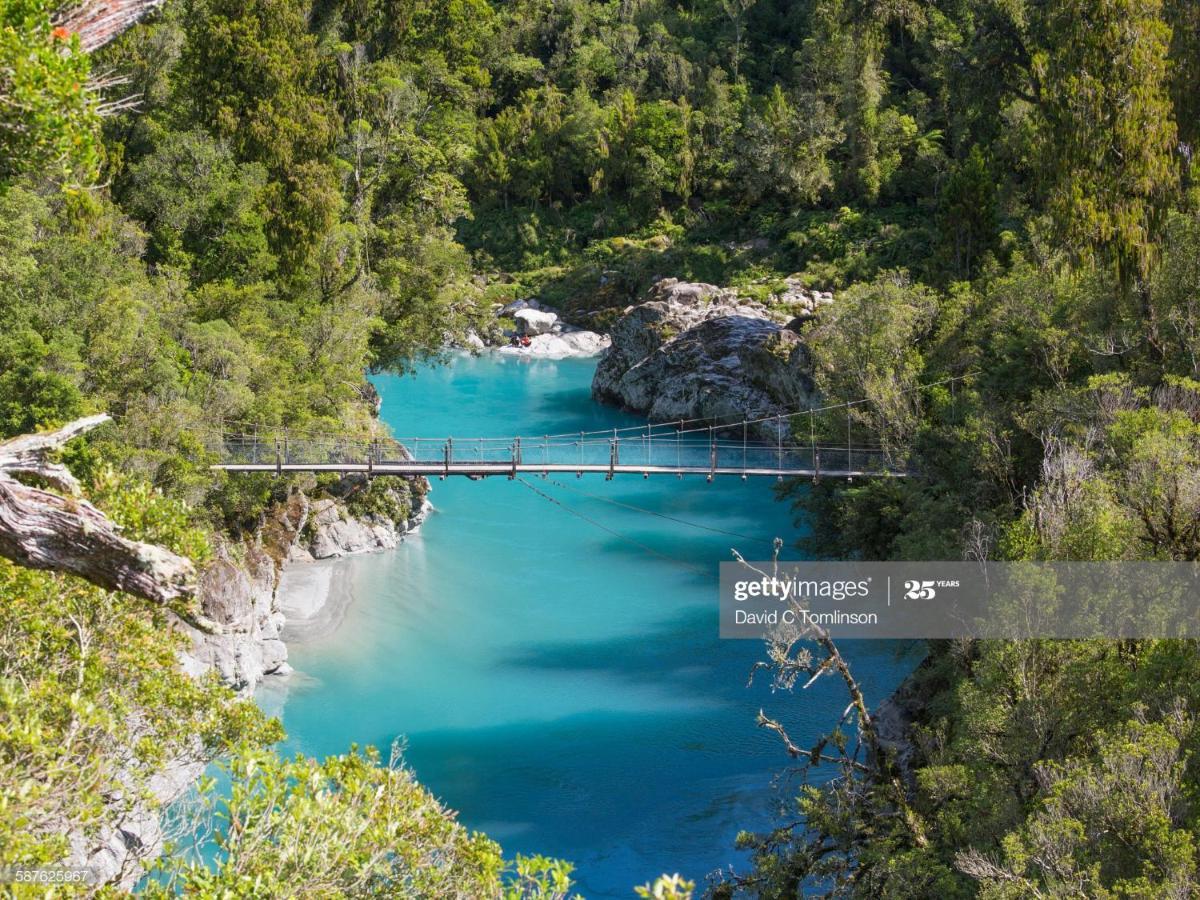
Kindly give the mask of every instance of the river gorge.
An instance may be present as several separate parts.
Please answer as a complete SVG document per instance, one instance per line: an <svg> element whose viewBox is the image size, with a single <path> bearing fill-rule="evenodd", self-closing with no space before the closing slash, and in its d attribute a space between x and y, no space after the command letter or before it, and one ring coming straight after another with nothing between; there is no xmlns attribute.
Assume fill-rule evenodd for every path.
<svg viewBox="0 0 1200 900"><path fill-rule="evenodd" d="M630 897L633 887L666 870L701 881L708 872L742 861L733 844L739 830L766 827L797 785L781 777L789 761L776 737L754 727L759 708L784 719L801 745L832 725L846 704L842 684L826 678L801 696L772 694L766 682L745 686L762 644L717 639L716 568L735 546L749 558L768 556L772 537L782 535L793 558L797 528L767 479L604 479L598 476L532 481L559 505L508 479L435 481L429 520L396 550L311 565L330 584L330 602L311 622L290 622L285 631L294 675L267 679L256 694L262 707L281 716L288 734L286 749L322 756L344 751L352 742L387 749L400 740L417 777L474 829L484 830L512 852L541 852L574 862L578 889L585 897ZM626 426L640 420L589 398L595 359L531 360L463 354L409 376L381 376L382 417L396 434L496 436L566 432ZM845 648L873 704L884 700L917 661L895 644L860 643Z"/></svg>

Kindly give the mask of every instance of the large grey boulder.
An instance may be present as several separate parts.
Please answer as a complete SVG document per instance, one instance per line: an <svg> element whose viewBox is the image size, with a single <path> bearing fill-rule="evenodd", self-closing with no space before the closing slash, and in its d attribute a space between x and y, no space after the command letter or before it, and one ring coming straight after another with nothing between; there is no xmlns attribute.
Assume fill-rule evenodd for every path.
<svg viewBox="0 0 1200 900"><path fill-rule="evenodd" d="M528 308L517 311L514 315L518 330L522 334L531 336L550 333L558 322L558 317L556 313L537 309Z"/></svg>
<svg viewBox="0 0 1200 900"><path fill-rule="evenodd" d="M766 418L804 408L813 402L813 390L809 353L801 337L774 320L762 305L740 301L734 292L709 285L680 282L670 278L655 285L648 301L630 308L612 329L612 345L601 359L592 383L594 398L645 413L654 421L701 419L719 424ZM754 428L753 436L772 441L776 436L776 424L767 420Z"/></svg>

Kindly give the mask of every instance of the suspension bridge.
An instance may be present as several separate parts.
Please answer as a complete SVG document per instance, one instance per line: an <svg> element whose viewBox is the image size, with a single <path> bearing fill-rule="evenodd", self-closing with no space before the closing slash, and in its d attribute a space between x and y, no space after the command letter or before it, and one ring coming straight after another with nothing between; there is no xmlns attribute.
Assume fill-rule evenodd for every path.
<svg viewBox="0 0 1200 900"><path fill-rule="evenodd" d="M244 425L223 429L213 448L221 460L212 468L234 473L322 473L471 478L601 474L609 481L618 475L701 476L711 482L717 476L850 479L871 477L904 478L910 471L894 452L879 442L854 436L851 411L863 400L741 421L682 420L597 430L542 435L410 437L371 437ZM845 412L845 424L836 431L830 427L830 413Z"/></svg>

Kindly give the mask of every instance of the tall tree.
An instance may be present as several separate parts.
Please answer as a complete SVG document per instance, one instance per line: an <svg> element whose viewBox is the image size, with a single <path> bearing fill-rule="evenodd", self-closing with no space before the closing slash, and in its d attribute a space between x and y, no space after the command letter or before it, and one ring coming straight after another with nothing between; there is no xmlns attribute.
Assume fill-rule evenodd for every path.
<svg viewBox="0 0 1200 900"><path fill-rule="evenodd" d="M1171 91L1175 106L1175 116L1180 132L1180 139L1186 144L1188 155L1194 154L1200 141L1200 5L1191 0L1164 0L1164 10L1166 18L1172 29L1171 52Z"/></svg>
<svg viewBox="0 0 1200 900"><path fill-rule="evenodd" d="M181 59L181 91L186 105L214 136L229 143L240 161L264 163L273 179L270 192L276 214L271 228L276 252L294 266L302 262L332 223L341 200L335 175L329 165L338 128L337 114L331 102L316 88L320 63L315 39L307 30L307 5L292 0L192 0L185 19L188 38Z"/></svg>
<svg viewBox="0 0 1200 900"><path fill-rule="evenodd" d="M1162 0L1066 0L1034 6L1029 30L1042 41L1033 58L1033 71L1040 88L1041 145L1040 160L1050 209L1062 238L1077 252L1093 252L1129 281L1146 274L1165 212L1179 181L1175 154L1177 133L1168 92L1168 51L1172 31L1162 18Z"/></svg>

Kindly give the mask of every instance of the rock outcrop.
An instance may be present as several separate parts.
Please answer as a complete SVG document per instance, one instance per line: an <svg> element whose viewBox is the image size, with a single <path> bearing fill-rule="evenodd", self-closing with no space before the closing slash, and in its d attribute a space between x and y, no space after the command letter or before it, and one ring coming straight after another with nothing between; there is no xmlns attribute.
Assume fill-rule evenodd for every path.
<svg viewBox="0 0 1200 900"><path fill-rule="evenodd" d="M111 796L112 808L120 807L121 811L110 824L104 824L95 835L79 829L71 829L65 834L69 850L61 865L89 869L96 883L111 884L125 892L133 892L149 864L163 851L167 836L157 809L177 801L202 774L208 762L202 758L202 747L196 741L197 756L169 761L162 770L150 778L144 789L152 800L148 802L140 796L127 805L122 802L125 798Z"/></svg>
<svg viewBox="0 0 1200 900"><path fill-rule="evenodd" d="M736 292L711 285L666 279L654 284L648 301L628 309L612 330L612 344L600 361L591 387L594 398L645 413L654 421L701 419L718 424L765 418L801 408L813 401L811 365L807 347L799 335L775 320L765 306L739 299ZM776 438L775 423L767 421L756 427L754 436L768 440Z"/></svg>
<svg viewBox="0 0 1200 900"><path fill-rule="evenodd" d="M298 488L272 512L251 543L234 544L221 539L214 557L197 573L192 561L158 546L125 538L119 525L83 498L79 482L52 454L73 437L109 420L106 414L80 419L57 431L26 435L0 443L0 554L28 567L72 573L108 589L118 589L166 607L179 629L190 637L190 646L179 654L181 669L197 678L212 672L235 690L250 691L268 674L288 672L287 649L280 636L285 617L280 608L279 586L283 565L396 546L428 514L428 482L422 478L343 477L314 501ZM107 795L107 819L95 830L62 823L68 851L62 865L90 868L97 881L132 891L148 863L161 852L165 838L158 810L178 799L209 762L197 737L193 752L168 761L146 784ZM136 716L130 716L130 744L138 740Z"/></svg>
<svg viewBox="0 0 1200 900"><path fill-rule="evenodd" d="M287 649L280 635L285 621L279 589L285 567L301 567L308 561L394 547L424 519L430 507L425 497L429 484L423 479L381 478L369 483L363 476L351 476L326 489L329 495L312 500L299 488L274 509L252 543L218 545L215 557L200 570L195 594L201 614L213 630L202 630L180 620L179 625L191 638L191 647L180 656L183 670L199 678L211 670L237 691L251 691L267 674L288 674ZM64 864L90 867L100 879L131 891L142 876L146 865L161 853L165 837L158 809L180 798L208 763L198 742L195 756L170 760L146 787L154 801L137 800L126 806L114 798L114 821L92 835L73 829L68 835L70 851Z"/></svg>
<svg viewBox="0 0 1200 900"><path fill-rule="evenodd" d="M520 334L532 336L551 333L559 322L557 313L546 310L528 308L517 311L513 316Z"/></svg>
<svg viewBox="0 0 1200 900"><path fill-rule="evenodd" d="M243 559L235 559L232 548L220 546L216 558L201 571L198 595L204 614L222 628L216 635L193 630L192 649L183 659L185 671L197 675L214 670L224 682L238 690L252 689L265 675L279 672L286 666L287 650L280 637L283 619L275 600L278 576L276 562L259 544L240 548Z"/></svg>
<svg viewBox="0 0 1200 900"><path fill-rule="evenodd" d="M474 335L480 344L489 343L503 354L532 358L557 359L594 356L604 351L610 344L608 336L576 327L564 321L557 310L534 299L520 299L494 309L494 321L486 340ZM513 319L514 327L507 331L503 326L505 319ZM480 349L468 338L467 345L469 349ZM513 340L528 337L528 346Z"/></svg>
<svg viewBox="0 0 1200 900"><path fill-rule="evenodd" d="M890 758L890 762L910 793L916 789L917 771L923 763L922 751L917 739L917 726L930 703L936 680L929 677L932 657L927 656L890 696L883 700L873 712L872 717L879 746Z"/></svg>
<svg viewBox="0 0 1200 900"><path fill-rule="evenodd" d="M219 547L215 558L201 571L197 596L203 615L221 627L215 634L189 628L193 645L182 661L186 670L194 674L215 670L224 682L239 690L250 690L267 675L289 673L286 647L280 637L284 623L278 592L282 568L357 553L394 548L421 523L429 509L425 479L377 479L370 483L362 476L350 476L327 489L328 495L313 500L299 488L274 510L252 544Z"/></svg>
<svg viewBox="0 0 1200 900"><path fill-rule="evenodd" d="M301 506L296 536L289 549L288 560L304 562L396 548L405 535L419 526L429 509L425 496L427 489L423 481L399 481L389 478L390 484L376 482L369 484L361 477L343 478L333 496L310 501L301 493L296 499ZM371 492L372 504L365 508L353 499L355 490Z"/></svg>
<svg viewBox="0 0 1200 900"><path fill-rule="evenodd" d="M816 317L822 307L833 303L833 296L831 292L818 291L807 289L799 278L793 276L785 279L783 290L773 296L773 304L787 310L795 317L793 321L800 323Z"/></svg>
<svg viewBox="0 0 1200 900"><path fill-rule="evenodd" d="M540 334L531 338L529 346L521 346L505 345L498 348L499 353L512 356L548 359L559 359L575 357L590 357L599 354L610 346L611 340L608 336L589 331L575 330L553 334Z"/></svg>

